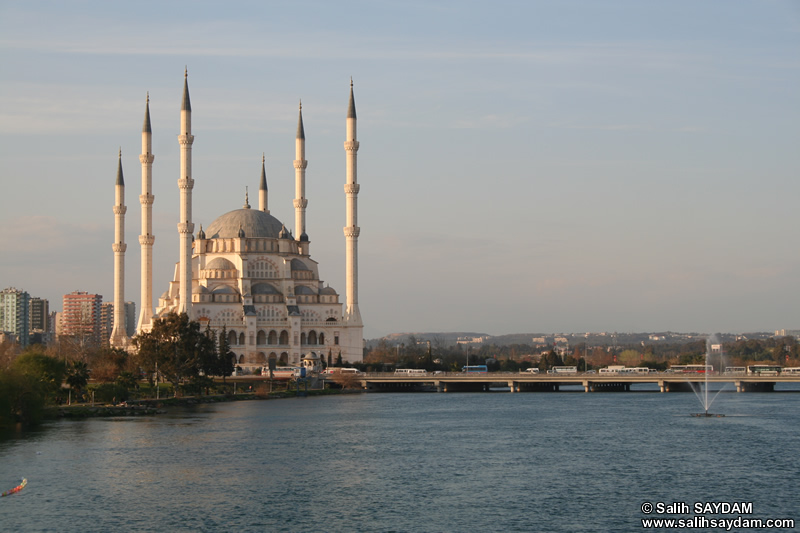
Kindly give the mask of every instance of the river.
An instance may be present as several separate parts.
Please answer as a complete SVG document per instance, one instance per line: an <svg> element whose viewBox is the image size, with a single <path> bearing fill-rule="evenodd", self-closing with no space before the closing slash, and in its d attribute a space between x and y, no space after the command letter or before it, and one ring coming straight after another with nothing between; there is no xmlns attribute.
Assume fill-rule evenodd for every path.
<svg viewBox="0 0 800 533"><path fill-rule="evenodd" d="M800 518L800 393L739 393L722 391L710 409L727 415L723 418L695 418L688 415L702 410L693 393L630 392L626 393L377 393L199 405L149 417L51 421L34 430L0 435L0 491L13 487L23 475L29 480L25 490L0 500L0 528L4 531L522 531L640 531L643 502L752 502L752 518Z"/></svg>

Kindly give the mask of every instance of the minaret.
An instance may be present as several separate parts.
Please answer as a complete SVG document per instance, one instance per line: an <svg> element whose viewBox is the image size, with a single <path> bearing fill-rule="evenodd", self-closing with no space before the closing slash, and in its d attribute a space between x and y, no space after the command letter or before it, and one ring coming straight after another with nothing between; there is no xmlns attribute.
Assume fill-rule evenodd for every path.
<svg viewBox="0 0 800 533"><path fill-rule="evenodd" d="M350 96L346 122L346 139L344 143L344 147L346 154L346 183L344 187L346 198L346 225L343 230L346 241L346 308L344 320L350 325L358 326L363 325L358 304L358 237L360 233L360 229L357 224L357 196L360 188L357 182L357 153L359 146L357 139L357 122L352 79L351 77Z"/></svg>
<svg viewBox="0 0 800 533"><path fill-rule="evenodd" d="M259 210L269 214L268 203L268 192L266 176L265 165L265 158L262 153L262 165L261 178L259 190Z"/></svg>
<svg viewBox="0 0 800 533"><path fill-rule="evenodd" d="M298 124L296 138L296 158L294 162L296 182L296 191L295 198L293 202L295 209L295 233L298 239L302 239L306 233L305 212L308 202L305 196L305 173L307 165L307 161L305 158L305 139L302 115L302 104L300 101Z"/></svg>
<svg viewBox="0 0 800 533"><path fill-rule="evenodd" d="M125 322L124 277L124 257L127 246L124 241L124 217L127 209L124 203L124 183L121 159L121 149L120 149L117 175L115 189L115 203L113 210L115 217L115 241L112 246L114 253L114 310L113 327L110 339L111 347L120 348L127 346L129 340L126 334Z"/></svg>
<svg viewBox="0 0 800 533"><path fill-rule="evenodd" d="M139 197L141 208L141 232L139 239L141 250L141 293L140 314L137 326L137 333L150 330L153 310L152 288L153 282L153 246L155 238L152 232L152 207L154 200L152 192L152 165L154 158L152 151L152 135L149 108L149 94L148 92L142 134L142 152L139 157L142 168L142 193Z"/></svg>
<svg viewBox="0 0 800 533"><path fill-rule="evenodd" d="M191 132L191 109L188 86L188 68L185 72L185 79L181 115L180 134L178 138L180 149L180 176L178 183L180 194L180 216L178 226L180 248L179 283L179 301L177 313L187 313L191 319L191 293L192 271L191 259L192 255L192 238L194 227L192 220L192 191L194 182L192 178L191 151L194 138Z"/></svg>

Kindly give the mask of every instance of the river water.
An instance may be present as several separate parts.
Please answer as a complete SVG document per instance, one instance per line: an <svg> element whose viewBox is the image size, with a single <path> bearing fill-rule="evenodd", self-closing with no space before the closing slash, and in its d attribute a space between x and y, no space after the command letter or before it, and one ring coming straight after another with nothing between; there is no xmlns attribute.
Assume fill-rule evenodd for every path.
<svg viewBox="0 0 800 533"><path fill-rule="evenodd" d="M725 413L725 418L695 419L688 414L700 411L698 399L691 393L382 393L199 405L152 417L53 421L31 432L0 434L0 491L13 487L23 475L29 483L21 493L0 499L0 531L564 531L641 531L642 502L753 502L753 518L793 518L800 525L800 393L722 393L715 399L711 411Z"/></svg>

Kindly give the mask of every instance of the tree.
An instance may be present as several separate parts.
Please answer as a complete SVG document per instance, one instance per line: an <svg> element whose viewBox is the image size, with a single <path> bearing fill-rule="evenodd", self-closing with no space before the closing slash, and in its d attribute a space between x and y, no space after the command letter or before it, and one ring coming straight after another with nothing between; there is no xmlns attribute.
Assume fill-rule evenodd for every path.
<svg viewBox="0 0 800 533"><path fill-rule="evenodd" d="M216 347L212 339L200 330L200 324L194 321L190 321L187 314L170 313L164 318L154 320L152 330L136 337L135 343L138 348L139 365L149 371L158 365L158 371L173 385L176 396L181 383L199 375L204 366L212 359L216 357Z"/></svg>
<svg viewBox="0 0 800 533"><path fill-rule="evenodd" d="M229 342L227 336L227 330L225 326L223 326L218 338L218 368L215 374L223 377L223 384L225 378L233 373L234 367L235 354L231 351Z"/></svg>
<svg viewBox="0 0 800 533"><path fill-rule="evenodd" d="M27 424L38 422L43 417L44 407L47 403L53 403L60 391L64 376L65 367L62 361L46 355L35 348L25 352L12 361L8 368L0 368L0 426L14 424L19 422Z"/></svg>
<svg viewBox="0 0 800 533"><path fill-rule="evenodd" d="M75 390L76 398L86 386L89 379L89 370L87 364L82 361L74 361L69 366L68 364L66 381L72 390Z"/></svg>
<svg viewBox="0 0 800 533"><path fill-rule="evenodd" d="M555 366L563 366L563 361L559 355L553 350L542 356L539 367L540 371L546 371Z"/></svg>
<svg viewBox="0 0 800 533"><path fill-rule="evenodd" d="M346 389L361 388L361 381L360 377L356 374L352 372L344 372L338 371L333 374L331 379L335 383L339 385L342 389Z"/></svg>

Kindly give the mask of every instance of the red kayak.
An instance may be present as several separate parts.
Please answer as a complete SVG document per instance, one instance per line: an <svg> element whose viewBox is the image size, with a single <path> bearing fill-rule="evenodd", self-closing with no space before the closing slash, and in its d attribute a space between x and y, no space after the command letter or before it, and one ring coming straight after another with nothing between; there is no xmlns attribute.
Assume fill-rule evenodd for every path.
<svg viewBox="0 0 800 533"><path fill-rule="evenodd" d="M27 484L27 479L23 478L21 481L21 483L17 486L1 494L0 497L4 497L18 492L22 490Z"/></svg>

